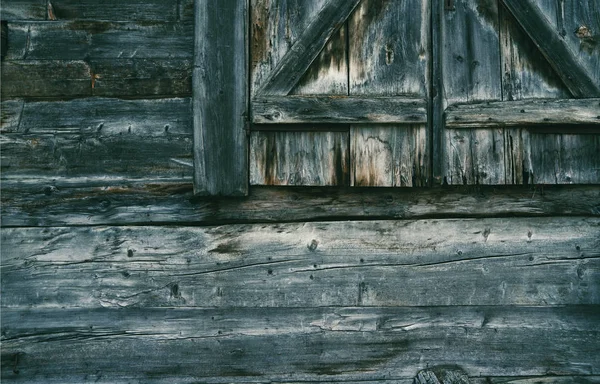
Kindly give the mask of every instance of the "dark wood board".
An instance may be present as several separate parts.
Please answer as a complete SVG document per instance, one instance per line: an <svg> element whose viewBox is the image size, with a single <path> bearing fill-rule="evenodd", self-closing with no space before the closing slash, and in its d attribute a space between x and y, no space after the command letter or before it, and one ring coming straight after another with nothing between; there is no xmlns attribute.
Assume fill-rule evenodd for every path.
<svg viewBox="0 0 600 384"><path fill-rule="evenodd" d="M259 132L251 132L250 141L250 185L276 185L331 186L348 186L350 179L349 138L348 132Z"/></svg>
<svg viewBox="0 0 600 384"><path fill-rule="evenodd" d="M598 383L598 377L589 376L598 369L600 348L597 326L600 314L598 306L568 306L564 307L509 307L343 308L335 307L295 309L285 308L258 309L170 308L82 309L78 308L4 309L2 315L3 330L2 377L13 382L67 383L72 382L205 382L209 383L248 382L258 383L275 382L401 383L408 384L419 370L460 362L460 367L477 384L490 383Z"/></svg>
<svg viewBox="0 0 600 384"><path fill-rule="evenodd" d="M228 225L212 227L169 227L165 226L2 228L2 302L4 306L53 307L70 306L87 307L194 307L198 306L241 307L386 306L491 305L541 305L600 304L600 222L598 218L555 217L551 218L518 218L399 221L353 221L275 224Z"/></svg>
<svg viewBox="0 0 600 384"><path fill-rule="evenodd" d="M192 94L192 61L185 59L162 60L142 59L114 59L116 60L74 61L39 60L8 61L2 62L2 85L1 94L3 100L18 98L39 99L56 99L60 100L93 96L120 97L186 97Z"/></svg>

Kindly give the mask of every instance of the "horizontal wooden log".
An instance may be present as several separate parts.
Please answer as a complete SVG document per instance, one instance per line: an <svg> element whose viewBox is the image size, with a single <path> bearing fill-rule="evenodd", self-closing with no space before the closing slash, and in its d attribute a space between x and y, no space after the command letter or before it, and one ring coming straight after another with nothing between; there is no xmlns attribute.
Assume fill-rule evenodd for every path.
<svg viewBox="0 0 600 384"><path fill-rule="evenodd" d="M455 105L449 106L446 110L446 127L451 128L482 128L515 127L570 125L579 124L600 126L600 99L531 99L526 100ZM564 132L569 133L568 127Z"/></svg>
<svg viewBox="0 0 600 384"><path fill-rule="evenodd" d="M180 99L129 100L97 98L87 98L61 102L29 102L24 104L18 112L19 102L8 102L14 114L18 114L18 123L14 117L3 127L1 163L3 176L31 174L38 177L77 176L131 176L137 174L147 178L153 175L164 177L191 175L192 132L191 121L191 102L190 98Z"/></svg>
<svg viewBox="0 0 600 384"><path fill-rule="evenodd" d="M418 98L403 97L319 96L289 96L287 97L264 97L255 99L252 103L253 122L260 124L313 123L425 123L427 119L426 100Z"/></svg>
<svg viewBox="0 0 600 384"><path fill-rule="evenodd" d="M129 22L114 22L73 20L75 21L17 22L8 23L8 50L5 60L81 60L134 58L139 59L145 58L154 59L191 59L193 55L193 25L180 23L146 22L137 23Z"/></svg>
<svg viewBox="0 0 600 384"><path fill-rule="evenodd" d="M348 186L350 178L349 149L349 132L262 132L252 132L250 139L250 185L285 185L308 186Z"/></svg>
<svg viewBox="0 0 600 384"><path fill-rule="evenodd" d="M232 225L213 227L128 227L2 228L2 304L7 307L27 306L32 307L189 307L204 306L229 307L387 306L474 305L543 305L600 304L600 218L515 218L505 219L390 221Z"/></svg>
<svg viewBox="0 0 600 384"><path fill-rule="evenodd" d="M117 60L96 60L91 62L79 61L66 61L30 60L2 62L2 84L1 95L3 99L20 98L60 99L94 96L119 97L178 97L191 95L192 64L190 60L115 59Z"/></svg>
<svg viewBox="0 0 600 384"><path fill-rule="evenodd" d="M182 224L187 223L210 225L235 222L239 223L324 220L367 219L377 218L398 219L461 217L561 216L566 215L600 216L600 188L596 186L565 186L530 188L517 187L487 188L452 187L429 190L375 189L282 188L252 187L248 198L237 200L193 200L191 178L164 178L134 179L126 175L119 177L112 176L82 177L32 176L18 174L4 177L2 183L1 226L114 225L162 223Z"/></svg>
<svg viewBox="0 0 600 384"><path fill-rule="evenodd" d="M139 21L143 20L154 21L171 21L193 19L193 0L167 2L160 0L130 0L126 1L112 0L107 0L100 2L93 0L10 0L2 4L2 19L11 21L24 20L63 20L67 19L90 20L128 21L133 20Z"/></svg>
<svg viewBox="0 0 600 384"><path fill-rule="evenodd" d="M591 375L598 370L600 363L596 357L600 351L597 326L600 316L599 306L569 306L560 308L546 307L537 308L525 307L342 308L202 309L145 308L135 309L81 309L77 308L3 309L2 317L3 329L2 375L5 380L29 382L62 383L87 381L106 382L139 381L154 382L350 382L378 381L408 384L421 369L460 362L460 368L478 384L489 383L541 383L598 382L597 377L582 376L579 382L565 376L563 381L543 378L551 373L557 380L566 375ZM507 376L502 382L484 376ZM517 376L541 376L527 380Z"/></svg>

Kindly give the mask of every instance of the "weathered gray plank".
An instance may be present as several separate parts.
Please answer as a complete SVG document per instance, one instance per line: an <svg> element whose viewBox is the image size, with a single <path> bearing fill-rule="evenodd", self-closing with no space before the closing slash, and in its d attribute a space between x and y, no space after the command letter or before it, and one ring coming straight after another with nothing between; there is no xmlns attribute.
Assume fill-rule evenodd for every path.
<svg viewBox="0 0 600 384"><path fill-rule="evenodd" d="M190 96L191 92L192 64L190 60L115 59L117 60L73 61L38 60L8 61L2 62L2 85L1 94L3 99L18 98L27 98L60 99L91 96L124 97L141 97L145 96L172 97Z"/></svg>
<svg viewBox="0 0 600 384"><path fill-rule="evenodd" d="M20 122L24 104L23 100L11 100L9 101L4 101L0 103L0 131L1 133L17 131Z"/></svg>
<svg viewBox="0 0 600 384"><path fill-rule="evenodd" d="M369 187L378 186L411 187L424 186L428 184L430 160L426 129L425 125L405 125L401 126L373 125L369 126L361 125L353 125L350 130L351 144L351 185Z"/></svg>
<svg viewBox="0 0 600 384"><path fill-rule="evenodd" d="M351 95L373 95L385 96L410 95L426 97L425 75L429 56L429 1L410 0L406 1L392 0L363 0L349 20L349 40L350 44L349 59L350 69L349 78Z"/></svg>
<svg viewBox="0 0 600 384"><path fill-rule="evenodd" d="M476 1L472 0L454 0L455 8L444 12L442 30L444 82L445 97L448 104L497 100L501 100L501 73L498 28L498 14L497 1L493 0Z"/></svg>
<svg viewBox="0 0 600 384"><path fill-rule="evenodd" d="M11 309L3 309L3 356L2 372L4 380L35 382L76 382L92 380L99 382L276 382L381 382L409 384L420 369L459 362L461 370L474 376L473 383L532 383L598 382L597 377L582 376L580 380L562 375L591 375L598 369L599 336L597 328L600 312L597 306L569 306L564 308L452 307L415 308L201 309L79 309L75 308ZM517 375L541 375L528 380ZM484 376L508 376L494 380ZM541 376L555 373L554 379Z"/></svg>
<svg viewBox="0 0 600 384"><path fill-rule="evenodd" d="M279 61L262 83L256 94L263 96L276 95L286 95L290 93L306 72L330 39L346 20L361 0L328 0L287 52Z"/></svg>
<svg viewBox="0 0 600 384"><path fill-rule="evenodd" d="M301 0L252 0L251 59L251 92L254 96L260 86L299 38L326 3L326 0L315 0L308 2ZM346 26L343 25L334 33L305 73L301 75L298 84L291 90L289 94L339 94L348 95L347 68Z"/></svg>
<svg viewBox="0 0 600 384"><path fill-rule="evenodd" d="M235 225L213 227L116 227L2 228L2 302L5 307L29 306L58 307L64 306L95 307L189 307L202 306L237 307L388 306L472 305L541 305L600 304L600 220L596 218L513 218L507 219L392 221Z"/></svg>
<svg viewBox="0 0 600 384"><path fill-rule="evenodd" d="M500 16L500 45L503 71L502 84L503 101L510 101L531 98L561 98L565 99L570 97L570 93L536 46L503 4L499 6ZM553 7L558 2L551 2ZM547 1L545 5L551 5Z"/></svg>
<svg viewBox="0 0 600 384"><path fill-rule="evenodd" d="M450 128L478 128L489 127L494 128L503 127L566 125L577 124L600 125L600 99L532 99L526 100L482 103L476 104L457 104L449 106L446 110L446 126ZM569 132L569 127L564 127L565 133Z"/></svg>
<svg viewBox="0 0 600 384"><path fill-rule="evenodd" d="M196 40L193 83L194 137L194 189L198 195L246 195L248 190L248 149L247 126L249 118L248 112L248 39L247 32L248 2L232 0L216 2L208 0L199 0L196 4ZM216 35L215 30L222 31Z"/></svg>
<svg viewBox="0 0 600 384"><path fill-rule="evenodd" d="M133 177L138 176L148 177L152 175L166 177L177 175L191 175L192 134L191 127L191 99L124 100L93 98L61 102L34 102L24 103L17 123L3 128L1 161L3 177L30 175L45 176L86 176L101 175Z"/></svg>
<svg viewBox="0 0 600 384"><path fill-rule="evenodd" d="M429 53L429 1L363 1L349 20L350 40L350 76L350 94L366 98L377 96L417 95L423 97L427 96L426 77ZM422 186L428 183L430 168L428 137L425 125L375 125L353 124L351 128L351 186ZM412 123L409 120L389 122ZM426 110L421 121L426 122Z"/></svg>
<svg viewBox="0 0 600 384"><path fill-rule="evenodd" d="M600 183L600 135L574 135L545 133L547 134L530 134L530 154L533 182L543 184L564 184L591 183L596 184Z"/></svg>
<svg viewBox="0 0 600 384"><path fill-rule="evenodd" d="M352 123L359 122L382 123L423 123L427 121L426 100L417 98L354 96L345 97L337 96L328 97L324 96L290 96L286 97L266 97L253 100L253 122L260 124L315 123Z"/></svg>
<svg viewBox="0 0 600 384"><path fill-rule="evenodd" d="M542 11L532 0L500 0L516 19L556 72L573 96L579 98L600 97L600 85L587 73L586 69L572 52L568 45L547 19Z"/></svg>
<svg viewBox="0 0 600 384"><path fill-rule="evenodd" d="M240 223L293 221L298 220L343 220L350 217L360 219L387 218L468 217L552 216L569 215L600 216L600 188L596 186L551 186L540 188L507 187L499 188L486 187L470 188L456 187L433 190L389 189L351 189L307 188L281 189L252 187L248 199L215 201L211 200L191 201L192 187L190 177L145 179L122 177L50 177L17 175L2 179L1 226L112 225L163 223L179 224L186 223L209 225L236 222Z"/></svg>
<svg viewBox="0 0 600 384"><path fill-rule="evenodd" d="M79 60L135 58L191 59L193 55L193 26L179 23L145 22L141 23L125 22L107 22L75 20L66 22L51 21L47 22L15 22L9 23L9 48L6 60Z"/></svg>
<svg viewBox="0 0 600 384"><path fill-rule="evenodd" d="M250 140L250 185L294 185L317 186L347 186L349 182L349 137L347 132L257 132L252 132Z"/></svg>
<svg viewBox="0 0 600 384"><path fill-rule="evenodd" d="M3 2L2 19L11 21L28 20L73 20L120 21L173 21L182 19L182 15L187 19L193 20L193 15L186 11L182 12L182 8L193 4L193 0L166 2L162 0L130 0L126 1L108 0L100 2L92 0L12 0Z"/></svg>

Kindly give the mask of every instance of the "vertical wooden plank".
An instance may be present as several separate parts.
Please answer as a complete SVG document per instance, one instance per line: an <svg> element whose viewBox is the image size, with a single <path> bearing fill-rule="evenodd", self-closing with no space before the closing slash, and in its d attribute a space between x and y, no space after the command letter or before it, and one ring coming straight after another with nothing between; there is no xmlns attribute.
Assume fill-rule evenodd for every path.
<svg viewBox="0 0 600 384"><path fill-rule="evenodd" d="M430 130L429 134L431 139L432 183L437 184L445 183L442 166L444 150L446 143L446 139L444 127L445 94L443 80L443 59L442 61L443 50L442 29L441 31L443 13L445 7L443 2L431 2L431 14L430 23L431 37L430 60L431 64L430 93L428 111L428 126Z"/></svg>
<svg viewBox="0 0 600 384"><path fill-rule="evenodd" d="M350 95L394 96L409 95L427 98L429 93L427 83L429 67L430 45L430 1L406 0L363 0L349 21L349 67ZM419 186L428 184L430 169L429 136L425 125L366 125L356 124L351 126L351 186Z"/></svg>
<svg viewBox="0 0 600 384"><path fill-rule="evenodd" d="M426 186L429 175L429 164L430 158L427 143L427 134L425 125L403 125L399 126L379 125L352 125L351 130L351 186L378 186L411 187Z"/></svg>
<svg viewBox="0 0 600 384"><path fill-rule="evenodd" d="M248 188L248 143L246 129L248 113L248 60L247 25L248 5L246 0L225 0L217 2L210 0L197 0L196 9L196 38L193 81L194 131L194 190L197 195L246 195Z"/></svg>
<svg viewBox="0 0 600 384"><path fill-rule="evenodd" d="M498 30L498 6L496 0L456 0L454 9L444 9L442 30L443 56L442 54L445 106L457 103L470 103L502 99L501 70ZM444 147L445 153L442 171L448 184L505 184L504 155L504 145L501 132L490 130L460 130L448 129L444 131L446 144Z"/></svg>
<svg viewBox="0 0 600 384"><path fill-rule="evenodd" d="M274 69L327 2L326 0L305 1L301 0L251 0L252 23L251 28L251 92L254 96L270 72ZM330 40L295 88L290 94L347 94L348 90L347 82L346 29L344 25Z"/></svg>
<svg viewBox="0 0 600 384"><path fill-rule="evenodd" d="M289 131L285 132L267 131L257 131L251 133L250 146L250 184L255 185L275 185L334 186L347 186L349 182L348 132Z"/></svg>

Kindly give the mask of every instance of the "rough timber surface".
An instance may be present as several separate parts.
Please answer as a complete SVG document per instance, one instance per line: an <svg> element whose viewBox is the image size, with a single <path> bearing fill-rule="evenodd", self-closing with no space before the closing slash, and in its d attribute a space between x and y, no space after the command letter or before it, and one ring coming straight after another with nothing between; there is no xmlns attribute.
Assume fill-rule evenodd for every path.
<svg viewBox="0 0 600 384"><path fill-rule="evenodd" d="M4 307L49 307L74 306L90 308L101 307L309 307L334 306L537 305L600 304L600 220L596 218L530 218L453 220L313 222L308 223L229 225L210 227L93 227L7 228L2 229L2 303Z"/></svg>
<svg viewBox="0 0 600 384"><path fill-rule="evenodd" d="M331 186L348 186L350 177L349 172L349 137L348 132L266 132L256 131L251 133L250 142L250 185L276 185Z"/></svg>
<svg viewBox="0 0 600 384"><path fill-rule="evenodd" d="M599 338L597 326L600 314L598 307L567 306L563 307L503 307L359 308L353 307L242 309L195 308L85 309L78 308L6 309L2 312L3 328L2 377L13 382L111 382L215 382L270 382L411 383L418 371L435 366L449 366L459 359L462 371L473 376L472 383L597 383L599 378L591 376L598 368ZM539 376L530 380L521 376Z"/></svg>
<svg viewBox="0 0 600 384"><path fill-rule="evenodd" d="M113 178L118 177L174 177L191 176L192 158L191 100L187 98L176 99L126 100L107 98L87 98L68 101L44 102L12 101L3 103L3 119L0 138L2 174L4 178L13 177L18 180L28 175L38 178L101 177Z"/></svg>

